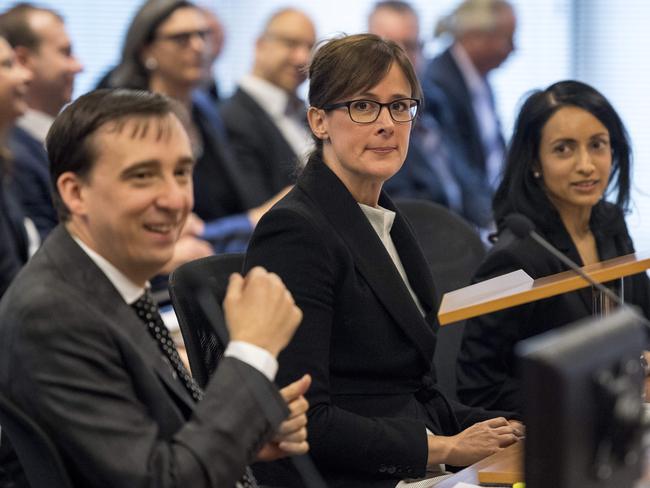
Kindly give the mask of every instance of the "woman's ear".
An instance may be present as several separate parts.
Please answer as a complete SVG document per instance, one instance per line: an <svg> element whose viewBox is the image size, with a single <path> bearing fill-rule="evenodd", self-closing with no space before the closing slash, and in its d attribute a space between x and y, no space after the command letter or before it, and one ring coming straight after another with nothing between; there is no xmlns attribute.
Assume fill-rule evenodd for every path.
<svg viewBox="0 0 650 488"><path fill-rule="evenodd" d="M328 127L327 120L325 116L325 110L310 106L307 113L308 122L312 132L317 138L324 141L328 139Z"/></svg>

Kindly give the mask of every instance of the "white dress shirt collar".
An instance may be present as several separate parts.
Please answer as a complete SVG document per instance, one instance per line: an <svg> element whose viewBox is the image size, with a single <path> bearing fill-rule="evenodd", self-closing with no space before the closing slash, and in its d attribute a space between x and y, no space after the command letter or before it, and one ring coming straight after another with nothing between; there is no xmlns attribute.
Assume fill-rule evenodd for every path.
<svg viewBox="0 0 650 488"><path fill-rule="evenodd" d="M379 206L373 207L360 203L359 204L361 209L368 219L370 223L382 241L390 238L390 233L395 217L395 212L389 210Z"/></svg>
<svg viewBox="0 0 650 488"><path fill-rule="evenodd" d="M268 81L253 75L245 75L240 82L240 87L248 94L274 119L284 117L289 98L289 94L284 90L280 88Z"/></svg>
<svg viewBox="0 0 650 488"><path fill-rule="evenodd" d="M75 241L89 257L100 269L117 290L127 304L132 304L145 293L145 288L139 286L135 284L111 263L106 259L91 248L77 237L73 235Z"/></svg>
<svg viewBox="0 0 650 488"><path fill-rule="evenodd" d="M313 148L312 136L306 124L306 111L304 102L294 95L288 93L284 90L261 78L251 75L247 75L240 82L240 88L250 96L269 116L303 166L306 162L307 156Z"/></svg>
<svg viewBox="0 0 650 488"><path fill-rule="evenodd" d="M40 142L45 143L46 137L49 130L54 121L54 117L46 113L30 109L16 121L17 126L24 130Z"/></svg>

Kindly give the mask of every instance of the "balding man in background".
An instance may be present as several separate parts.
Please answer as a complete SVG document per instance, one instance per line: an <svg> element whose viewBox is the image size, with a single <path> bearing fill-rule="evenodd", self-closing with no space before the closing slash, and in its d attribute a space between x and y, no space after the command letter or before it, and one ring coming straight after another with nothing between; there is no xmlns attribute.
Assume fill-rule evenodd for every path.
<svg viewBox="0 0 650 488"><path fill-rule="evenodd" d="M460 137L465 157L469 163L468 169L475 184L473 194L478 199L473 206L490 220L491 195L500 176L505 146L498 117L496 113L493 92L488 80L489 73L500 66L514 49L513 38L516 26L515 14L511 5L503 0L465 0L449 15L441 19L436 29L436 35L449 34L453 39L452 45L441 54L432 60L424 72L423 83L426 99L438 99L441 93L444 97L442 101L452 112L453 118L445 128L446 132Z"/></svg>
<svg viewBox="0 0 650 488"><path fill-rule="evenodd" d="M73 54L71 42L62 17L53 10L37 7L28 3L20 3L0 15L0 27L6 34L8 41L13 48L18 62L33 74L27 94L28 111L18 120L17 125L9 135L9 146L13 156L12 185L25 213L35 224L42 239L56 226L58 221L52 201L48 159L44 147L45 137L53 121L64 105L71 101L75 76L84 68Z"/></svg>
<svg viewBox="0 0 650 488"><path fill-rule="evenodd" d="M303 13L294 9L283 9L273 14L267 22L255 45L255 59L252 73L242 79L236 92L222 107L224 123L238 162L246 173L249 183L258 194L258 205L268 199L293 182L296 162L302 160L311 148L311 137L306 124L306 113L304 101L297 96L296 91L306 77L304 69L309 60L312 48L315 42L315 29L311 20Z"/></svg>

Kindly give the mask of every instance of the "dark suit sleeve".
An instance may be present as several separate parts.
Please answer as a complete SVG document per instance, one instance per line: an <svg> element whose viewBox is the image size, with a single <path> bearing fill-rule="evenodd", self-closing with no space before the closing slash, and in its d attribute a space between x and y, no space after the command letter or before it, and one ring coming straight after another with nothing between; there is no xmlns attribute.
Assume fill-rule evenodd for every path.
<svg viewBox="0 0 650 488"><path fill-rule="evenodd" d="M520 384L513 369L514 361L513 352L515 343L525 336L524 330L535 307L532 303L497 312L483 315L467 320L465 327L457 367L458 397L464 404L482 407L489 410L503 410L514 412L521 412ZM478 282L520 269L526 269L526 264L521 262L516 255L505 250L489 254L477 273L474 280Z"/></svg>
<svg viewBox="0 0 650 488"><path fill-rule="evenodd" d="M346 322L345 312L338 309L336 302L345 270L340 267L348 265L339 253L343 252L328 231L316 228L309 217L285 208L275 208L260 221L248 250L245 269L260 265L278 274L292 293L297 304L303 312L303 320L292 341L279 358L280 368L277 380L280 385L288 384L306 373L312 374L313 381L307 396L310 404L308 429L312 456L320 466L334 470L387 476L386 465L409 467L411 476L423 475L427 459L427 441L424 421L401 417L392 418L365 416L348 411L335 405L330 390L331 371L337 368L336 355L331 351L337 347L332 341L332 327L353 327L354 323ZM360 348L358 352L361 357L365 352ZM340 376L346 373L339 371Z"/></svg>
<svg viewBox="0 0 650 488"><path fill-rule="evenodd" d="M130 369L142 368L142 357L134 359L133 350L126 352L120 338L115 336L115 331L98 322L97 313L81 304L77 310L64 313L56 312L65 300L55 289L48 294L36 292L36 305L22 308L21 316L13 318L22 325L16 330L10 357L4 359L24 373L12 383L12 394L19 404L27 406L31 414L51 432L64 457L75 460L71 467L75 479L95 480L97 487L232 487L241 476L246 465L252 461L256 450L278 425L280 419L268 420L253 393L255 389L268 391L268 398L283 405L276 389L261 373L233 358L224 358L208 386L204 398L196 407L190 419L179 429L174 428L180 416L177 405L163 397L159 403L148 403L143 400L147 394L135 378L139 375ZM153 418L170 418L170 424L162 425Z"/></svg>

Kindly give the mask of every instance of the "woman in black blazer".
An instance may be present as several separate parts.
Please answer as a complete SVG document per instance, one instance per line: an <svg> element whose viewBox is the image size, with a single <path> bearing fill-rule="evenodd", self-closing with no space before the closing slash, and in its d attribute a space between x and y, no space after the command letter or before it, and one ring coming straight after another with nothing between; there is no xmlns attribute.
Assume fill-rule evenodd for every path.
<svg viewBox="0 0 650 488"><path fill-rule="evenodd" d="M635 252L625 224L624 215L629 199L630 173L630 148L622 121L607 100L593 88L580 82L564 81L531 95L524 104L518 117L507 157L504 176L493 202L498 239L474 277L477 282L521 268L534 279L570 269L529 238L518 240L504 226L504 218L512 213L522 213L533 221L538 232L580 266ZM458 365L458 398L471 405L521 411L522 401L513 350L518 341L591 315L593 306L592 290L588 288L469 320L466 325ZM650 309L650 290L647 275L643 273L625 279L622 294L626 302L638 305L648 317ZM615 191L615 203L605 202L604 196Z"/></svg>
<svg viewBox="0 0 650 488"><path fill-rule="evenodd" d="M440 464L468 465L515 441L519 426L496 414L451 403L437 390L432 363L437 330L434 286L427 265L410 226L381 189L383 182L400 169L407 151L410 130L420 102L421 90L409 60L397 44L366 34L334 39L318 49L311 65L308 118L317 146L294 189L263 218L255 231L246 258L245 269L261 265L281 276L305 316L289 347L280 355L277 381L284 385L308 371L314 380L307 396L310 404L308 429L311 453L331 486L394 487L400 479L424 476L427 470L440 470ZM299 486L286 464L277 464L268 472L255 471L264 484Z"/></svg>

